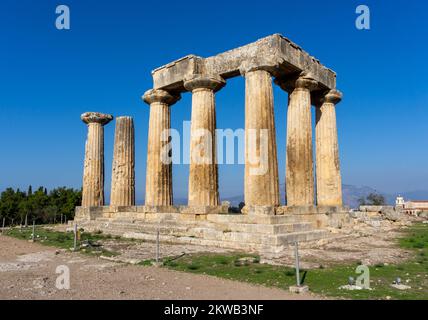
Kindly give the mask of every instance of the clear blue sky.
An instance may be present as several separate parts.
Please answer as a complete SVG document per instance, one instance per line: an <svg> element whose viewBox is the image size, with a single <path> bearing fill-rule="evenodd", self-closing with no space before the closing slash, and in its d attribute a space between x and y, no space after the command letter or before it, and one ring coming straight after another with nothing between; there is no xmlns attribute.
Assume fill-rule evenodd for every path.
<svg viewBox="0 0 428 320"><path fill-rule="evenodd" d="M0 189L10 186L24 188L28 185L54 187L63 185L81 187L86 126L78 118L85 110L134 116L136 129L136 161L137 195L140 200L144 195L147 130L149 108L139 98L152 84L150 70L188 54L208 56L245 44L274 33L284 34L338 73L338 87L345 95L337 110L337 115L343 183L370 186L386 192L393 192L428 189L428 105L427 20L428 4L423 1L338 0L334 1L192 1L97 1L93 0L67 1L2 0L0 4L0 108L1 126ZM242 78L234 78L217 95L218 128L244 128L244 83ZM280 175L281 183L285 177L286 94L275 87L275 109ZM222 166L219 171L222 197L243 194L243 166ZM172 107L172 127L180 129L184 120L190 120L190 94L186 94L181 101ZM71 8L71 31L60 31L55 28L55 7L64 3ZM371 10L371 31L362 31L355 29L355 10L358 4L367 4ZM177 197L186 197L188 165L176 166L174 170L174 189ZM109 191L114 125L106 126L106 190Z"/></svg>

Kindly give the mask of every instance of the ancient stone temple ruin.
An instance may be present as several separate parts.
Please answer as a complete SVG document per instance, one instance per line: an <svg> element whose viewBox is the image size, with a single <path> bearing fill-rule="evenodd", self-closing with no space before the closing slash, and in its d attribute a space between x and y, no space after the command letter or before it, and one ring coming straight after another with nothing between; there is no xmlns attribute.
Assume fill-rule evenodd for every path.
<svg viewBox="0 0 428 320"><path fill-rule="evenodd" d="M285 37L275 34L252 43L208 58L190 55L156 69L152 73L154 86L144 94L143 99L150 107L146 177L145 206L135 206L134 143L134 129L132 117L120 117L116 119L116 128L110 205L104 204L103 126L112 120L112 116L95 113L85 113L81 118L88 126L88 138L86 146L82 207L76 208L76 221L89 229L100 229L107 233L142 239L153 240L159 230L161 241L179 243L192 243L268 253L279 253L288 245L296 241L314 241L328 236L328 228L340 227L348 222L348 215L342 204L342 197L335 107L343 95L336 89L336 74ZM212 161L202 162L193 160L200 151L201 139L197 132L202 128L211 133L211 141L215 141L216 117L215 93L224 89L228 78L245 76L245 206L240 214L229 214L228 205L220 203L218 173L215 142L203 148ZM170 108L186 92L192 95L189 187L187 206L173 206L172 165L165 160L164 147L168 140L165 134L170 128ZM287 122L287 145L282 147L286 155L286 168L278 168L273 96L273 82L289 94L287 119L276 119ZM286 173L286 206L281 206L278 173ZM267 166L261 173L257 171L260 166L251 156L264 154ZM312 105L316 114L315 133L312 132ZM313 161L315 149L315 169Z"/></svg>

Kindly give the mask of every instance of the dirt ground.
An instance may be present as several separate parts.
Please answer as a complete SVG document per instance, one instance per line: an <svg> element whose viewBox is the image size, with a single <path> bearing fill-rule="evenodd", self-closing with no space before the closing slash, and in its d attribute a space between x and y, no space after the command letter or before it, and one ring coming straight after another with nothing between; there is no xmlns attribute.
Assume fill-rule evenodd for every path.
<svg viewBox="0 0 428 320"><path fill-rule="evenodd" d="M300 295L291 294L284 290L274 289L221 279L209 276L189 274L155 267L138 266L108 261L86 255L58 250L37 244L0 235L0 299L36 299L40 300L51 299L173 299L193 299L234 300L238 299L251 300L278 299L318 299L319 297L310 294ZM61 275L56 273L58 266L67 266L70 271L70 290L56 288L57 277Z"/></svg>
<svg viewBox="0 0 428 320"><path fill-rule="evenodd" d="M156 244L149 242L107 239L102 241L102 247L117 254L108 260L52 248L0 235L0 299L223 299L239 299L252 300L275 299L317 299L322 298L314 295L293 295L284 290L268 288L206 276L179 272L161 268L131 265L139 262L155 258ZM299 250L302 268L328 267L337 264L360 262L366 265L385 264L394 264L409 259L413 253L398 247L397 240L406 224L383 222L380 229L361 222L341 232L332 230L331 238L309 243L301 243ZM212 253L229 253L233 251L221 248L207 248L202 246L160 243L160 258L179 256L183 254L204 253L208 251ZM69 290L58 290L55 285L58 275L55 271L60 264L69 267L71 283ZM294 247L290 246L278 257L262 258L262 262L292 266L294 262Z"/></svg>

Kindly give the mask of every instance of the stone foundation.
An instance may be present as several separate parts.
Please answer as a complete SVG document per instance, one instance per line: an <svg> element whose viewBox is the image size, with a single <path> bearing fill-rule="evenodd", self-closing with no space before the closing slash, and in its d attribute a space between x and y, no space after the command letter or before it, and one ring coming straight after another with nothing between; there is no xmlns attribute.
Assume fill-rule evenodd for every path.
<svg viewBox="0 0 428 320"><path fill-rule="evenodd" d="M314 241L330 237L329 228L342 228L350 222L350 215L342 209L330 210L319 208L296 208L280 207L269 210L267 207L247 208L248 214L227 214L227 206L211 207L198 207L176 206L162 207L136 206L134 207L104 207L76 208L75 222L88 231L96 231L100 230L107 234L117 235L125 237L154 241L159 230L161 242L169 243L194 244L234 249L247 252L273 256L281 253L287 246L296 242Z"/></svg>

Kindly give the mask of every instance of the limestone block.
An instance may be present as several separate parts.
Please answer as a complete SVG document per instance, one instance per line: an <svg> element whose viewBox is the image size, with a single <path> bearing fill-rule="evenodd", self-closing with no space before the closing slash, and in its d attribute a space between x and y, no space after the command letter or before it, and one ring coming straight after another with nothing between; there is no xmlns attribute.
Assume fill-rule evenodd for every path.
<svg viewBox="0 0 428 320"><path fill-rule="evenodd" d="M363 205L359 207L360 211L369 212L380 212L386 208L394 208L391 206L385 206L379 205L381 206L371 205Z"/></svg>
<svg viewBox="0 0 428 320"><path fill-rule="evenodd" d="M399 211L397 211L392 208L388 207L384 207L381 211L381 213L384 217L386 219L392 221L399 221L403 219L404 217L404 215Z"/></svg>
<svg viewBox="0 0 428 320"><path fill-rule="evenodd" d="M180 213L187 214L217 214L221 212L223 208L220 206L181 206L179 210L180 210Z"/></svg>
<svg viewBox="0 0 428 320"><path fill-rule="evenodd" d="M137 212L137 207L135 206L117 206L116 208L116 212L131 212L129 213Z"/></svg>
<svg viewBox="0 0 428 320"><path fill-rule="evenodd" d="M282 210L284 210L285 214L299 215L300 214L314 214L318 213L318 210L316 206L312 205L301 205L297 206L288 206L282 207L281 211Z"/></svg>
<svg viewBox="0 0 428 320"><path fill-rule="evenodd" d="M246 205L243 209L243 213L250 215L260 216L258 215L264 216L268 215L272 216L275 215L275 206L268 206L250 205Z"/></svg>
<svg viewBox="0 0 428 320"><path fill-rule="evenodd" d="M177 206L165 205L151 206L145 205L143 210L147 213L175 213L179 211L178 207Z"/></svg>
<svg viewBox="0 0 428 320"><path fill-rule="evenodd" d="M136 212L139 213L146 213L147 211L147 210L146 206L136 206Z"/></svg>
<svg viewBox="0 0 428 320"><path fill-rule="evenodd" d="M108 216L111 212L112 214L111 208L107 206L92 206L94 207L89 207L88 209L90 217L90 220L94 220L101 217Z"/></svg>
<svg viewBox="0 0 428 320"><path fill-rule="evenodd" d="M229 209L231 205L230 202L226 201L223 201L221 204L221 208L219 212L221 214L227 214L229 213Z"/></svg>
<svg viewBox="0 0 428 320"><path fill-rule="evenodd" d="M90 216L89 207L81 207L81 206L75 208L75 221L79 221L90 220Z"/></svg>
<svg viewBox="0 0 428 320"><path fill-rule="evenodd" d="M206 214L188 213L181 213L179 218L180 220L189 221L201 221L206 220L208 215Z"/></svg>

